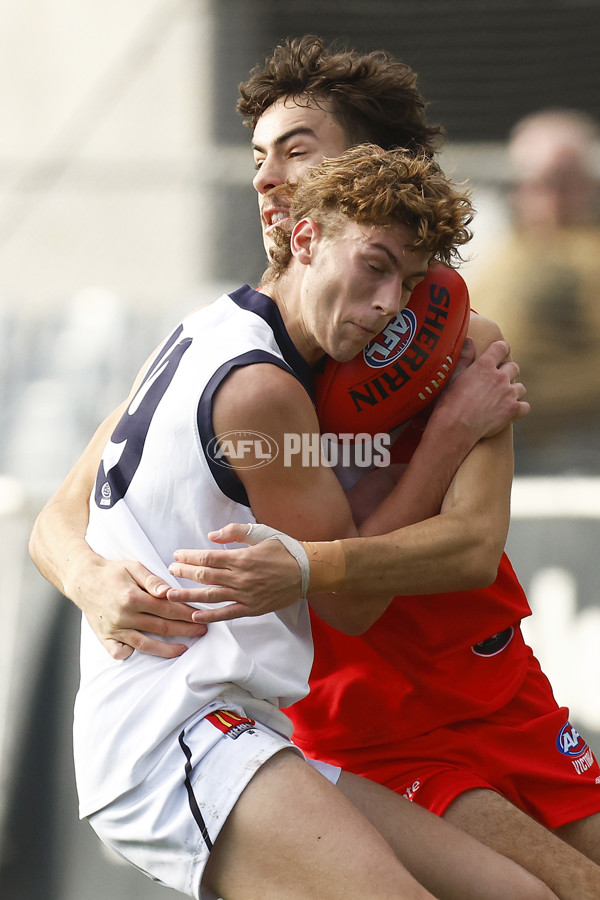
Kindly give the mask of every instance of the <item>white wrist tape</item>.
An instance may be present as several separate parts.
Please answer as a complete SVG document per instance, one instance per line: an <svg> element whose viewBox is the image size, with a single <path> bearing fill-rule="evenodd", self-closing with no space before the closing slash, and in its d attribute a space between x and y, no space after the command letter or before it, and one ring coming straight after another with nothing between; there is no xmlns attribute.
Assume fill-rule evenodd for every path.
<svg viewBox="0 0 600 900"><path fill-rule="evenodd" d="M301 585L302 597L306 597L308 593L310 577L310 566L307 554L301 542L284 533L266 525L257 523L258 524L250 524L245 539L248 544L255 545L267 540L277 539L296 560L300 568L301 576Z"/></svg>

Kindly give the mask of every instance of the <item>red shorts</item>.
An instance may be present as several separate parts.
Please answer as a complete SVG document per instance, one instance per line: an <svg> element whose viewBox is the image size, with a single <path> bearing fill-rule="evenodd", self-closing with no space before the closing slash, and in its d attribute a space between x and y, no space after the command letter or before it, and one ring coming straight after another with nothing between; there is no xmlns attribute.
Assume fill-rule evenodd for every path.
<svg viewBox="0 0 600 900"><path fill-rule="evenodd" d="M349 751L345 766L344 754L336 754L337 761L344 768L367 777L403 795L441 816L455 798L469 789L482 788L496 791L547 827L552 829L600 811L600 767L589 746L568 721L568 709L557 705L549 683L533 657L526 678L517 695L503 708L485 717L442 727L424 735L406 739L402 746L390 745Z"/></svg>

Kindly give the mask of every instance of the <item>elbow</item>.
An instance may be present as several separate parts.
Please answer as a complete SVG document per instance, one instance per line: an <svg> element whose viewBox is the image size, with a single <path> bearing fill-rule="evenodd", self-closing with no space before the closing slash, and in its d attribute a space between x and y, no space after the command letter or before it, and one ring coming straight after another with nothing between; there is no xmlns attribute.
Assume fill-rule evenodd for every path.
<svg viewBox="0 0 600 900"><path fill-rule="evenodd" d="M28 552L30 557L36 566L38 566L37 545L37 539L38 519L36 519L33 528L29 537L28 546Z"/></svg>
<svg viewBox="0 0 600 900"><path fill-rule="evenodd" d="M481 589L486 588L493 584L497 578L498 570L504 548L504 544L482 535L474 543L466 553L463 570L468 583L468 589Z"/></svg>
<svg viewBox="0 0 600 900"><path fill-rule="evenodd" d="M365 633L379 618L392 600L391 596L376 603L374 597L354 597L348 594L342 596L337 594L334 602L323 603L311 599L310 603L316 614L331 627L345 635L353 637L357 637Z"/></svg>
<svg viewBox="0 0 600 900"><path fill-rule="evenodd" d="M334 626L339 631L347 636L358 637L367 632L378 620L392 601L393 596L385 598L378 598L376 602L374 597L362 598L355 603L351 599L347 602L344 614Z"/></svg>
<svg viewBox="0 0 600 900"><path fill-rule="evenodd" d="M498 564L494 567L489 566L487 567L480 565L473 568L469 575L468 582L468 590L484 589L492 585L496 581L498 570Z"/></svg>
<svg viewBox="0 0 600 900"><path fill-rule="evenodd" d="M321 611L319 615L331 628L347 636L357 637L363 634L369 629L376 619L371 616L367 616L359 613L353 614L347 611L344 615L336 616L329 614L325 614Z"/></svg>
<svg viewBox="0 0 600 900"><path fill-rule="evenodd" d="M48 523L48 510L52 508L52 498L46 502L46 503L38 513L34 522L28 541L28 553L33 562L40 571L45 559L46 535L52 535L53 529L52 517Z"/></svg>
<svg viewBox="0 0 600 900"><path fill-rule="evenodd" d="M336 629L345 635L355 637L361 636L373 625L376 620L371 618L367 620L363 617L358 617L350 621L346 620L340 623L336 626Z"/></svg>

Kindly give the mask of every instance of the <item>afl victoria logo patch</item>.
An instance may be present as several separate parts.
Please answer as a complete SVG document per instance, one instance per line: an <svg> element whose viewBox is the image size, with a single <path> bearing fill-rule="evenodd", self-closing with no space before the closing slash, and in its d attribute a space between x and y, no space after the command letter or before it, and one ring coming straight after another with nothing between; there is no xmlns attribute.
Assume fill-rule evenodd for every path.
<svg viewBox="0 0 600 900"><path fill-rule="evenodd" d="M588 749L588 745L571 724L570 722L566 722L559 732L556 741L556 747L563 755L574 758L582 756Z"/></svg>

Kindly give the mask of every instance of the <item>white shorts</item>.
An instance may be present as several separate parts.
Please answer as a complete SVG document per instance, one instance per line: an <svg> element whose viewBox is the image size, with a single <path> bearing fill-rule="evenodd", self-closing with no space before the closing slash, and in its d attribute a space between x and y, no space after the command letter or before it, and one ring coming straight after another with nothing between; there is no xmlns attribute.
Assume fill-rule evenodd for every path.
<svg viewBox="0 0 600 900"><path fill-rule="evenodd" d="M89 817L90 824L103 842L155 881L200 900L215 900L213 893L202 886L201 881L210 851L224 823L242 792L256 772L271 756L283 749L292 749L302 757L302 753L288 739L246 716L241 706L218 710L212 711L181 732L153 772L139 785ZM307 760L335 785L342 770L327 764Z"/></svg>

